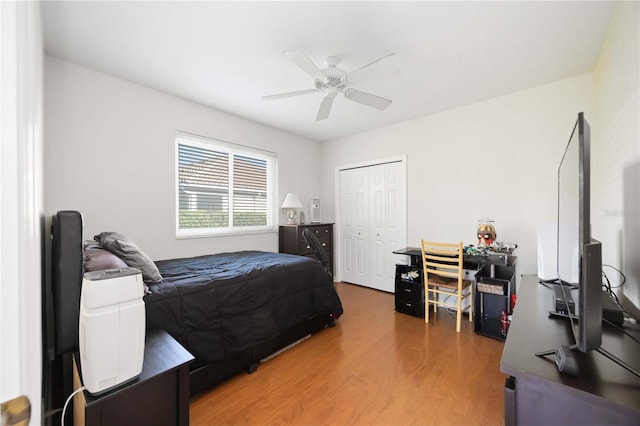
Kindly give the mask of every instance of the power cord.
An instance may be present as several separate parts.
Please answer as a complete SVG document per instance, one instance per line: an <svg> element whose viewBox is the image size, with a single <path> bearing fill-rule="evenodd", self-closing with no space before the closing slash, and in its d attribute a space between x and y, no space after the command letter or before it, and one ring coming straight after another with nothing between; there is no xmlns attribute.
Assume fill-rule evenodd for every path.
<svg viewBox="0 0 640 426"><path fill-rule="evenodd" d="M603 266L609 267L613 269L619 273L622 279L619 285L616 286L612 286L608 277L606 273L602 271L603 280L602 285L603 291L605 291L611 298L623 311L623 314L627 317L639 323L640 319L636 316L627 310L625 308L620 302L618 297L613 290L614 289L620 288L624 285L626 281L626 277L624 273L611 265L603 264Z"/></svg>
<svg viewBox="0 0 640 426"><path fill-rule="evenodd" d="M618 288L622 287L625 283L626 281L626 277L624 273L615 267L611 265L607 264L603 264L602 266L605 266L610 268L613 269L619 273L622 279L621 283L617 286L609 287L612 288ZM603 276L606 277L606 275L603 271Z"/></svg>
<svg viewBox="0 0 640 426"><path fill-rule="evenodd" d="M61 426L64 426L64 420L66 412L67 407L69 403L76 394L84 390L86 388L83 386L74 391L68 398L65 403L62 411L61 420Z"/></svg>

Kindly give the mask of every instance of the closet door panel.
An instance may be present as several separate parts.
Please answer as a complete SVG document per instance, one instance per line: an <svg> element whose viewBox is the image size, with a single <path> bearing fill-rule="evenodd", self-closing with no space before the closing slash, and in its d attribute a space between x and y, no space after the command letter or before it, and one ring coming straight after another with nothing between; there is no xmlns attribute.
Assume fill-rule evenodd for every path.
<svg viewBox="0 0 640 426"><path fill-rule="evenodd" d="M381 290L385 290L386 269L385 266L386 235L385 237L386 219L385 178L385 165L368 166L369 180L369 191L370 199L369 208L370 222L369 231L370 239L369 250L371 262L370 263L370 275L369 286Z"/></svg>
<svg viewBox="0 0 640 426"><path fill-rule="evenodd" d="M368 227L368 179L366 179L366 169L353 169L340 172L341 204L341 235L342 277L343 281L364 285L368 285L369 280L368 273L369 263L366 251Z"/></svg>
<svg viewBox="0 0 640 426"><path fill-rule="evenodd" d="M385 266L385 280L384 291L394 292L395 269L395 265L398 261L398 255L394 255L392 251L404 248L407 244L406 237L406 223L407 219L406 208L407 203L406 196L406 168L404 163L389 163L384 165L385 175L385 230L385 240L386 248L384 253L385 257L383 262Z"/></svg>

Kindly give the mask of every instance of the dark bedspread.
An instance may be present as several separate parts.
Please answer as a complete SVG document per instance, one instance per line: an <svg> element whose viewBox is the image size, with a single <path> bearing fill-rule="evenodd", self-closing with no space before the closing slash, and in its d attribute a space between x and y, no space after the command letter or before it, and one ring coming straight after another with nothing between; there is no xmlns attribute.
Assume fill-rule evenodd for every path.
<svg viewBox="0 0 640 426"><path fill-rule="evenodd" d="M322 266L318 261L304 257L285 254L254 251L245 251L155 262L165 280L160 284L151 286L151 294L145 296L147 319L147 328L162 328L168 332L196 357L197 363L207 363L221 360L264 341L312 316L342 313L342 305L330 279Z"/></svg>

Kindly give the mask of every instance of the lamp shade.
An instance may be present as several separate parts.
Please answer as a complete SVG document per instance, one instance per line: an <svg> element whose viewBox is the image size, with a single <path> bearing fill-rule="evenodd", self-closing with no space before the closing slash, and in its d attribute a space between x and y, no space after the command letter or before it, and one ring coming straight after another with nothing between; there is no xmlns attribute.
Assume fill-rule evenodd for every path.
<svg viewBox="0 0 640 426"><path fill-rule="evenodd" d="M301 208L303 207L298 197L295 193L288 193L285 198L281 206L281 208Z"/></svg>

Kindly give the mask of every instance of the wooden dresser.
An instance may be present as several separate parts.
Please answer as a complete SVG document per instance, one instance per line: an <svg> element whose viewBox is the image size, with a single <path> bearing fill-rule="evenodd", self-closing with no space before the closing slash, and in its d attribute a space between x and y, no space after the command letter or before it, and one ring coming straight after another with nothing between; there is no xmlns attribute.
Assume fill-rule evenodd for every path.
<svg viewBox="0 0 640 426"><path fill-rule="evenodd" d="M331 273L334 274L333 245L333 223L311 223L313 224L289 225L280 225L279 230L279 252L306 256L317 258L303 237L302 233L305 228L312 230L321 243L326 252L329 259L329 265Z"/></svg>

